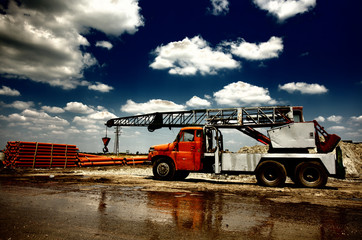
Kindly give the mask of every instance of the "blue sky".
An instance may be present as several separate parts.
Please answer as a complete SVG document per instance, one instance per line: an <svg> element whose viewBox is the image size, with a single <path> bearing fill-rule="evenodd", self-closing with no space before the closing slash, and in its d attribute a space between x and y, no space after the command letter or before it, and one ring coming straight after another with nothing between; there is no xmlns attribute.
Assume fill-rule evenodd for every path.
<svg viewBox="0 0 362 240"><path fill-rule="evenodd" d="M279 0L188 0L178 1L156 0L129 0L109 1L85 0L73 1L55 0L51 1L41 0L6 1L0 0L0 146L5 147L7 141L34 141L76 144L82 151L95 152L103 150L101 138L105 133L104 122L111 118L160 111L172 111L193 109L282 105L303 106L306 120L317 119L329 132L338 134L345 140L362 141L362 101L361 35L361 15L362 5L361 1ZM120 151L147 152L149 146L172 141L179 129L163 129L150 133L144 128L122 128ZM255 141L237 132L225 131L226 147L235 151L245 145L254 145ZM108 135L113 139L113 130L108 129Z"/></svg>

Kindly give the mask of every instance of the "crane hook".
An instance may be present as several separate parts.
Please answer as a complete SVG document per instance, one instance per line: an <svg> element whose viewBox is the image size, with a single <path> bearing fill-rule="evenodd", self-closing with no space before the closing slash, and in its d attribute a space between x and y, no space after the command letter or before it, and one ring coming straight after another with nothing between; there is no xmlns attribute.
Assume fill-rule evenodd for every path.
<svg viewBox="0 0 362 240"><path fill-rule="evenodd" d="M107 146L109 143L111 139L108 137L107 136L107 126L106 129L106 136L102 138L103 143L104 145L103 152L106 153L108 152L108 150Z"/></svg>

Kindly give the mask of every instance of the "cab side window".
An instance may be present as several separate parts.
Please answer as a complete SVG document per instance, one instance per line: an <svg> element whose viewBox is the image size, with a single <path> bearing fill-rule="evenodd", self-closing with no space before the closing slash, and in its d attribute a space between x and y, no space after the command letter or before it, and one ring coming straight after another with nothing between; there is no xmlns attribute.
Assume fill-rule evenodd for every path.
<svg viewBox="0 0 362 240"><path fill-rule="evenodd" d="M183 133L183 135L180 140L180 141L185 142L195 141L194 140L194 131L192 130L185 130Z"/></svg>
<svg viewBox="0 0 362 240"><path fill-rule="evenodd" d="M301 113L299 112L295 112L293 118L294 118L294 122L301 122L302 121L301 117Z"/></svg>

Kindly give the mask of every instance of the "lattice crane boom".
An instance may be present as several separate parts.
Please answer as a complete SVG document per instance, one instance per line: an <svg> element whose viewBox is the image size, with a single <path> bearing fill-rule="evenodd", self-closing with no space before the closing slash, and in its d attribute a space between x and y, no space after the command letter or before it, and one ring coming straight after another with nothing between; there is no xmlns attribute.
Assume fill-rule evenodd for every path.
<svg viewBox="0 0 362 240"><path fill-rule="evenodd" d="M245 128L250 127L254 128L263 127L271 127L286 124L295 121L296 116L299 121L303 121L302 107L281 106L274 106L270 107L244 107L232 108L210 109L201 109L185 111L161 112L132 116L116 118L108 120L106 124L107 127L120 126L141 126L148 127L149 132L159 128L166 127L204 126L207 125L211 125L217 128Z"/></svg>

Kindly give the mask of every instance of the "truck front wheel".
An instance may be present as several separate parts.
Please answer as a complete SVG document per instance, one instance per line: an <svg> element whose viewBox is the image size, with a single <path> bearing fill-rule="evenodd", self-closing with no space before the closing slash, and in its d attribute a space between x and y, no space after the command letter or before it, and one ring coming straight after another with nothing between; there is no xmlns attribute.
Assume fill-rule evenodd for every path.
<svg viewBox="0 0 362 240"><path fill-rule="evenodd" d="M259 184L264 186L273 187L278 187L284 185L284 184L286 180L286 175L287 175L285 167L280 163L275 161L264 161L257 167L256 172L256 177Z"/></svg>
<svg viewBox="0 0 362 240"><path fill-rule="evenodd" d="M315 161L311 161L313 162L303 162L299 164L296 168L295 173L295 179L297 184L302 187L315 188L319 188L325 186L327 182L328 178L327 174L325 170L321 165L321 164Z"/></svg>
<svg viewBox="0 0 362 240"><path fill-rule="evenodd" d="M174 163L170 160L163 158L156 160L153 165L153 174L155 179L160 180L173 180L175 176L175 167Z"/></svg>

